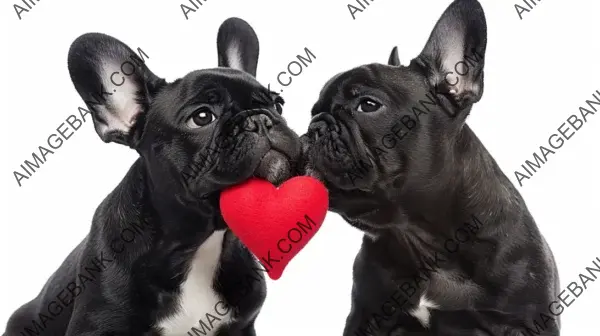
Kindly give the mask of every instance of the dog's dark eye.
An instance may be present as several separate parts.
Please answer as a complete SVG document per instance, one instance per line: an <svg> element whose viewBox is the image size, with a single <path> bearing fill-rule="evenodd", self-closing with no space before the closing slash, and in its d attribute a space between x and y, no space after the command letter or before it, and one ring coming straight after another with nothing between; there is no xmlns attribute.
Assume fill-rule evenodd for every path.
<svg viewBox="0 0 600 336"><path fill-rule="evenodd" d="M275 105L277 112L281 115L282 115L283 109L284 99L279 96L277 96L275 100Z"/></svg>
<svg viewBox="0 0 600 336"><path fill-rule="evenodd" d="M187 124L190 128L198 128L203 127L211 123L216 119L214 115L210 110L210 109L206 107L202 107L195 111L193 115L188 119Z"/></svg>
<svg viewBox="0 0 600 336"><path fill-rule="evenodd" d="M374 112L378 110L382 105L379 103L374 101L374 100L367 98L361 100L357 108L358 112L366 112L366 113L370 112Z"/></svg>

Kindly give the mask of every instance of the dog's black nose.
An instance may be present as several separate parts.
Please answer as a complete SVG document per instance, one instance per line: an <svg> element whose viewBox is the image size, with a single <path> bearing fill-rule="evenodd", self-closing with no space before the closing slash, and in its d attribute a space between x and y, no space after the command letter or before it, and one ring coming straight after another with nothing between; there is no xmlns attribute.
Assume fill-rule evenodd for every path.
<svg viewBox="0 0 600 336"><path fill-rule="evenodd" d="M268 116L264 114L258 114L247 117L244 121L243 130L251 132L266 132L273 127L273 123L272 119Z"/></svg>
<svg viewBox="0 0 600 336"><path fill-rule="evenodd" d="M313 117L309 126L309 132L312 136L313 140L317 140L319 137L323 136L327 133L340 133L340 127L334 117L328 113L324 112L318 114Z"/></svg>

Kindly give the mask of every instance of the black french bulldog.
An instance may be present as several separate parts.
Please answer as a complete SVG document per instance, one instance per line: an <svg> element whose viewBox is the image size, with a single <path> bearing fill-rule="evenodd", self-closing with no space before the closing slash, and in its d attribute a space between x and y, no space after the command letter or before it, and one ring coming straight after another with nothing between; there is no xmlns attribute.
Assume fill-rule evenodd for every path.
<svg viewBox="0 0 600 336"><path fill-rule="evenodd" d="M339 214L349 223L365 232L361 248L354 262L352 304L343 335L348 336L383 335L522 335L528 328L539 331L535 335L559 335L558 301L559 283L557 270L552 253L526 206L524 200L464 120L483 94L483 72L487 35L486 21L482 7L476 0L457 0L450 5L438 21L423 51L406 66L400 65L395 47L389 59L389 65L377 64L364 65L335 76L324 87L311 113L313 117L307 133L301 137L305 174L320 178L329 189L330 209Z"/></svg>
<svg viewBox="0 0 600 336"><path fill-rule="evenodd" d="M96 131L103 141L124 144L136 150L140 156L118 186L108 195L95 212L90 232L50 278L38 296L18 309L9 320L6 335L82 336L189 335L255 336L254 323L267 293L263 271L253 256L226 227L219 210L220 190L256 175L277 184L291 176L301 148L298 136L288 127L281 115L283 99L263 86L255 79L259 50L258 39L253 29L243 20L231 17L220 26L217 39L219 68L195 71L171 83L155 75L129 47L112 37L96 33L82 35L73 42L68 57L69 70L75 87L90 109ZM138 65L134 74L127 77L115 75L121 63L131 60ZM131 65L120 69L131 72Z"/></svg>

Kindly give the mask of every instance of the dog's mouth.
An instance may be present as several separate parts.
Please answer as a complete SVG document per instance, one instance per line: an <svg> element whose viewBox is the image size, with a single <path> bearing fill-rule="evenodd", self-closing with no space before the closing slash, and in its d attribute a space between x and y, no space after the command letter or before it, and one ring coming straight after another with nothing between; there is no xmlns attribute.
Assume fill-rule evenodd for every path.
<svg viewBox="0 0 600 336"><path fill-rule="evenodd" d="M255 171L254 176L268 181L277 186L293 176L293 170L292 163L289 157L285 154L274 149L270 149L261 159L259 165Z"/></svg>
<svg viewBox="0 0 600 336"><path fill-rule="evenodd" d="M376 165L357 127L350 122L340 122L325 114L321 118L315 117L309 128L309 132L303 136L302 141L303 157L307 158L303 168L304 174L317 178L330 186L345 190L360 189L368 188L372 183L377 171Z"/></svg>

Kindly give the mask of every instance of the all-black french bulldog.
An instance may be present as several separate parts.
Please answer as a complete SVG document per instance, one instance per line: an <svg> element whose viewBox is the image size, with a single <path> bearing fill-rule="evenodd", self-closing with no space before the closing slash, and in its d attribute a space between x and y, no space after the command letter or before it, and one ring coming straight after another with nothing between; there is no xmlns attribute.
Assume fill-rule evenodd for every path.
<svg viewBox="0 0 600 336"><path fill-rule="evenodd" d="M277 184L291 176L301 149L299 139L282 118L282 98L261 85L255 78L259 51L258 39L253 29L244 20L232 18L225 21L219 29L217 40L219 67L192 72L170 83L155 75L129 47L112 37L96 33L82 35L73 42L68 57L68 67L75 87L90 109L96 131L103 141L124 144L136 150L140 156L118 186L108 195L95 212L90 232L50 278L38 296L17 310L9 320L6 335L82 336L189 335L255 335L254 324L266 295L264 270L250 253L226 227L219 210L220 190L256 175ZM136 72L125 77L119 73L131 73L135 64Z"/></svg>
<svg viewBox="0 0 600 336"><path fill-rule="evenodd" d="M465 121L473 106L482 97L487 29L483 9L477 0L457 0L450 5L438 21L421 54L405 66L401 65L394 47L387 65L370 63L336 75L325 85L312 109L312 120L307 133L301 137L306 174L321 178L329 189L331 210L339 214L349 223L365 232L361 249L354 262L352 304L343 335L348 336L383 335L529 335L527 327L538 335L559 335L559 316L563 309L558 300L559 280L553 255L519 193Z"/></svg>

